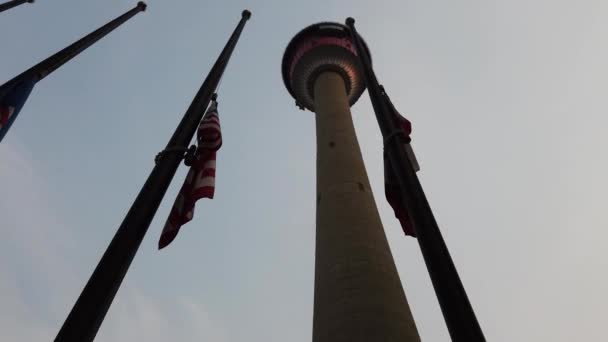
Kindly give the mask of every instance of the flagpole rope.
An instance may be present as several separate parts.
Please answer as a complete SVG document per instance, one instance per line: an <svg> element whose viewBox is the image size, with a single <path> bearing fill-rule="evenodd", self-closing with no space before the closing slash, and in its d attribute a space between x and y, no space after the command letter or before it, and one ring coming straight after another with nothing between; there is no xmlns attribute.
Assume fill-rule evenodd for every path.
<svg viewBox="0 0 608 342"><path fill-rule="evenodd" d="M188 148L184 147L175 147L167 148L159 152L155 157L155 164L158 164L163 155L169 153L173 153L180 152L183 154L184 164L187 166L191 166L194 159L197 148L196 145L192 145ZM222 83L223 77L223 72L220 77L215 91L212 95L211 100L213 102L217 105L217 94L220 87ZM201 119L202 122L207 114L208 107ZM226 66L229 64L227 62Z"/></svg>
<svg viewBox="0 0 608 342"><path fill-rule="evenodd" d="M216 102L217 105L217 95L221 86L223 80L224 74L223 72L220 76L219 80L214 93L212 97L212 101ZM226 67L229 65L230 61L229 59L226 63Z"/></svg>

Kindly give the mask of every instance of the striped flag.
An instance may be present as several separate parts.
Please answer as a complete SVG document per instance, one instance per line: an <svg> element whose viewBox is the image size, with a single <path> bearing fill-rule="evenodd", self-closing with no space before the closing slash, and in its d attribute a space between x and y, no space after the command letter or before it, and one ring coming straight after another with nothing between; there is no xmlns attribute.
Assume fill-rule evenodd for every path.
<svg viewBox="0 0 608 342"><path fill-rule="evenodd" d="M176 199L160 237L158 246L160 250L165 247L173 241L177 235L182 225L190 221L193 216L196 201L202 198L213 199L215 188L216 154L222 144L222 139L219 118L217 111L217 103L213 101L199 126L197 133L197 139L198 147L193 161L184 183Z"/></svg>
<svg viewBox="0 0 608 342"><path fill-rule="evenodd" d="M405 234L414 237L416 236L415 230L405 204L402 199L400 187L396 177L385 152L384 157L385 189L385 195L395 214L395 216L399 221ZM398 124L398 129L401 129L408 139L412 131L411 122L399 114L386 95L386 99L391 110ZM408 142L404 147L406 153L412 164L416 172L420 170L419 166L410 144Z"/></svg>
<svg viewBox="0 0 608 342"><path fill-rule="evenodd" d="M8 90L4 95L0 95L0 141L1 141L13 123L20 111L31 92L36 82L33 78L18 83Z"/></svg>

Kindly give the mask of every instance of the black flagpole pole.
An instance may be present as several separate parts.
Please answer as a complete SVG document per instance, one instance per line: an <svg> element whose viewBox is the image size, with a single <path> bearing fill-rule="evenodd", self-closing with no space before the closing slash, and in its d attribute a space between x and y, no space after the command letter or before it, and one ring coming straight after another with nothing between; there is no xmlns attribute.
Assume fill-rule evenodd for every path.
<svg viewBox="0 0 608 342"><path fill-rule="evenodd" d="M188 146L217 86L246 22L252 14L245 9L241 19L211 70L201 86L166 147L166 153L162 153L107 249L86 285L54 341L75 341L84 342L93 340L145 235L171 181L183 157L183 153L170 152Z"/></svg>
<svg viewBox="0 0 608 342"><path fill-rule="evenodd" d="M41 80L99 40L138 13L144 11L147 7L145 3L140 1L135 7L89 34L49 57L23 72L7 82L0 87L0 96L7 91L13 86L26 79L33 76L36 82Z"/></svg>
<svg viewBox="0 0 608 342"><path fill-rule="evenodd" d="M35 1L33 0L12 0L5 3L1 4L0 5L0 12L2 12L12 8L20 5L24 3L32 3Z"/></svg>
<svg viewBox="0 0 608 342"><path fill-rule="evenodd" d="M0 86L0 100L17 86L24 81L36 83L54 71L86 49L138 13L146 10L146 4L140 1L134 8L130 10L89 34L30 68L8 81ZM13 121L9 121L8 127L0 132L0 142L3 138Z"/></svg>
<svg viewBox="0 0 608 342"><path fill-rule="evenodd" d="M350 29L351 37L355 46L364 73L368 91L384 140L384 147L395 174L398 178L402 196L413 221L418 241L452 340L459 342L471 342L486 341L454 264L417 176L403 146L409 142L407 138L398 127L386 102L372 68L369 57L362 45L358 34L354 26L354 18L348 18L345 23Z"/></svg>

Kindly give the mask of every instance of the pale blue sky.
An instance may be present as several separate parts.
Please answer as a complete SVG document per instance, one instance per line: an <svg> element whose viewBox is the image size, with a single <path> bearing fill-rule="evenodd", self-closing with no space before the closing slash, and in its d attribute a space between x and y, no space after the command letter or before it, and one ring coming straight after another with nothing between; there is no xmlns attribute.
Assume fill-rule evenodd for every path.
<svg viewBox="0 0 608 342"><path fill-rule="evenodd" d="M298 110L281 83L280 64L284 48L294 34L311 23L353 17L371 49L377 73L400 110L413 122L413 145L422 168L419 175L488 341L605 341L607 273L605 195L608 191L608 157L605 152L608 75L608 3L600 0L572 1L370 1L150 1L147 9L44 80L35 89L0 147L0 227L4 236L0 247L0 332L3 341L49 341L55 335L153 165L154 155L163 148L245 8L253 11L223 80L218 99L225 144L219 154L216 199L200 201L193 221L186 225L174 243L162 252L155 250L159 234L187 168L181 166L98 336L97 341L310 341L312 320L315 174L314 115ZM6 80L136 5L134 1L39 0L0 14L0 40L3 44L0 78ZM415 239L404 237L383 196L381 143L367 94L353 107L355 125L387 235L423 341L449 341L448 335Z"/></svg>

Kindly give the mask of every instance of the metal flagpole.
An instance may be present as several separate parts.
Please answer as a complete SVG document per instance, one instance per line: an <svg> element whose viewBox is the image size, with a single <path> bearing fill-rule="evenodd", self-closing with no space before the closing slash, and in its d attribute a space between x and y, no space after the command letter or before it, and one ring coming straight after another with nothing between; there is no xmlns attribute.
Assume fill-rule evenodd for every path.
<svg viewBox="0 0 608 342"><path fill-rule="evenodd" d="M144 2L140 1L135 7L118 17L82 38L56 53L23 72L7 82L0 87L0 96L2 93L2 89L9 88L13 85L18 83L24 79L34 76L36 81L39 81L51 73L115 29L138 13L145 11L147 6Z"/></svg>
<svg viewBox="0 0 608 342"><path fill-rule="evenodd" d="M384 140L384 147L394 172L398 179L402 196L413 221L418 241L452 340L459 342L471 342L486 341L482 331L442 236L429 204L411 162L408 157L403 146L409 142L402 130L398 128L372 69L369 57L364 49L354 25L354 18L348 18L345 23L350 29L353 42L363 69L369 94Z"/></svg>
<svg viewBox="0 0 608 342"><path fill-rule="evenodd" d="M146 3L139 1L135 7L77 41L23 72L0 86L0 100L25 82L31 83L30 88L36 83L51 73L89 47L138 13L146 10ZM0 142L16 118L17 112L13 116L0 132Z"/></svg>
<svg viewBox="0 0 608 342"><path fill-rule="evenodd" d="M89 280L54 341L92 341L98 330L142 241L172 179L185 153L175 153L176 150L186 150L208 105L243 29L251 13L245 9L241 19L211 70L193 100L169 141L164 152L160 154L156 164Z"/></svg>
<svg viewBox="0 0 608 342"><path fill-rule="evenodd" d="M12 8L20 5L24 3L34 3L34 0L12 0L5 3L1 4L0 5L0 12L2 12Z"/></svg>

